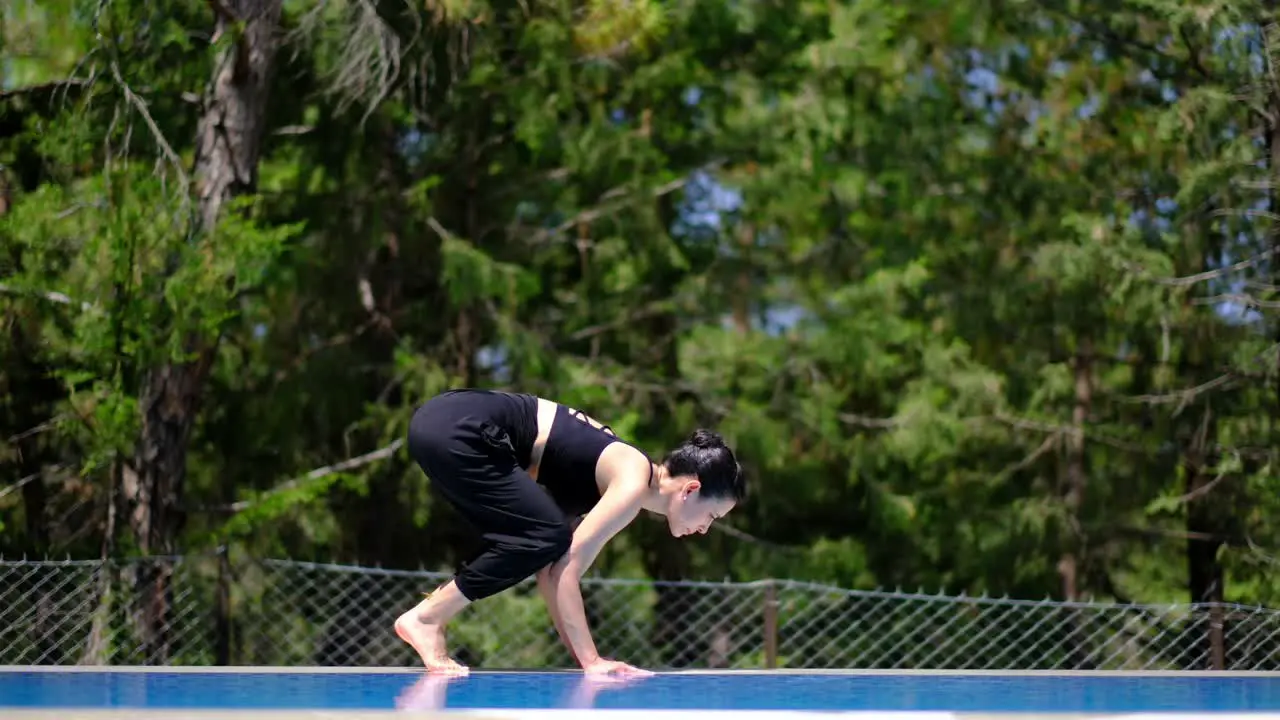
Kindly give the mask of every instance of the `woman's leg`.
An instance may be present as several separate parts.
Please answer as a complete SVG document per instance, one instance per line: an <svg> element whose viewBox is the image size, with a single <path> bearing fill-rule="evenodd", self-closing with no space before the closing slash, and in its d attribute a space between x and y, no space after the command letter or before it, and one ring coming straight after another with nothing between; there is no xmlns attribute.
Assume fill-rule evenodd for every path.
<svg viewBox="0 0 1280 720"><path fill-rule="evenodd" d="M451 580L416 606L398 617L394 625L397 635L418 653L426 669L430 672L459 673L466 672L466 668L448 656L444 630L446 622L469 603L457 590L455 581Z"/></svg>
<svg viewBox="0 0 1280 720"><path fill-rule="evenodd" d="M446 623L471 602L502 592L562 557L569 549L573 533L561 510L548 495L514 460L509 438L501 428L484 421L463 420L447 428L433 427L433 423L415 418L410 430L410 449L445 499L471 524L479 530L485 543L485 551L461 568L455 578L396 620L396 632L418 651L428 669L446 671L462 669L445 652L443 631Z"/></svg>
<svg viewBox="0 0 1280 720"><path fill-rule="evenodd" d="M487 549L462 568L454 578L397 619L395 626L398 635L418 652L429 671L460 672L466 669L447 656L444 628L454 616L472 602L501 592L552 564L568 551L573 534L559 509L523 470L516 469L507 476L484 483L462 498L451 500L463 516L482 530Z"/></svg>

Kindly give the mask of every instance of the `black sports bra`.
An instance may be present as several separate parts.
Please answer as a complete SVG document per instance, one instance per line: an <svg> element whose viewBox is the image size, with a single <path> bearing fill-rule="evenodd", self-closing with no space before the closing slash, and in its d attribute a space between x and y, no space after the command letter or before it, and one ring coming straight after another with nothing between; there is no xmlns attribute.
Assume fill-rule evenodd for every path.
<svg viewBox="0 0 1280 720"><path fill-rule="evenodd" d="M601 498L596 480L596 465L603 450L612 443L621 442L636 447L620 439L608 425L594 426L582 411L557 404L555 416L539 464L537 473L538 483L545 487L556 502L566 513L573 516L586 514ZM650 460L650 482L654 466Z"/></svg>

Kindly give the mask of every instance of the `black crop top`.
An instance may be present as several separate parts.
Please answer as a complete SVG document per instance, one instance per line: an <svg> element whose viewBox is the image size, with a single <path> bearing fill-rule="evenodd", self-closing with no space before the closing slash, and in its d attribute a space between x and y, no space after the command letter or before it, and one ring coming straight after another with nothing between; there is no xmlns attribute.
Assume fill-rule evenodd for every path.
<svg viewBox="0 0 1280 720"><path fill-rule="evenodd" d="M596 466L603 449L615 442L625 442L616 436L607 424L597 428L588 421L585 414L558 404L553 423L543 450L537 473L538 483L544 486L559 506L569 515L585 515L601 498L596 480ZM652 480L652 463L649 474Z"/></svg>

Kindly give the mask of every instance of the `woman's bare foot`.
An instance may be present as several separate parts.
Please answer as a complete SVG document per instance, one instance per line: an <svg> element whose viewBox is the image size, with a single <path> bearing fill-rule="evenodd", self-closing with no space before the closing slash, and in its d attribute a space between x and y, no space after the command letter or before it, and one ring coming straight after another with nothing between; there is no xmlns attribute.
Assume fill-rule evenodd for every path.
<svg viewBox="0 0 1280 720"><path fill-rule="evenodd" d="M425 624L419 621L413 609L399 616L394 625L397 635L418 653L428 672L452 674L465 674L469 672L468 668L449 657L446 650L444 628L440 625Z"/></svg>

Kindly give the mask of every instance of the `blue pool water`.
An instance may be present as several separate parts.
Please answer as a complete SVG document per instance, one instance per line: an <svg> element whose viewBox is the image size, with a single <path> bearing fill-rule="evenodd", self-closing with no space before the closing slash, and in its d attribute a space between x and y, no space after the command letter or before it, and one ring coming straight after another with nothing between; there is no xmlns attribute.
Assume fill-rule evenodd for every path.
<svg viewBox="0 0 1280 720"><path fill-rule="evenodd" d="M296 709L382 709L404 707L406 703L429 703L438 708L545 708L798 710L819 711L866 710L987 712L1173 712L1280 711L1280 678L1268 676L1066 676L787 674L663 674L616 686L587 682L580 673L475 672L468 677L447 680L404 672L163 672L47 672L12 668L0 672L0 708Z"/></svg>

